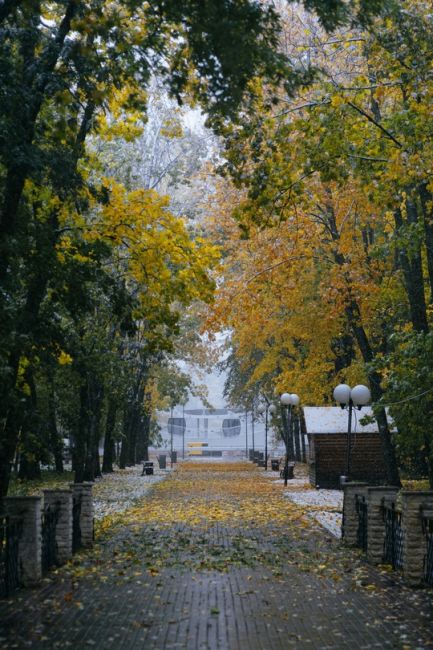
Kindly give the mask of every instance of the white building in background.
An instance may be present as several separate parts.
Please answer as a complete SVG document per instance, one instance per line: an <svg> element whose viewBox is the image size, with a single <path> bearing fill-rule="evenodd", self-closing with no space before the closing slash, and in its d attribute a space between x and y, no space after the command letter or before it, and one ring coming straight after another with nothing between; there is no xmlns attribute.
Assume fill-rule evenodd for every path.
<svg viewBox="0 0 433 650"><path fill-rule="evenodd" d="M219 452L223 455L245 456L248 449L254 449L258 451L265 451L265 427L263 419L252 423L251 414L228 409L224 395L225 373L216 371L201 375L193 368L183 363L178 363L182 370L190 374L195 384L206 384L208 402L212 405L212 409L205 408L199 397L192 395L183 409L180 405L174 409L172 414L168 411L158 413L158 422L163 441L162 450L169 450L171 446L171 432L173 432L173 449L182 455L183 448L187 455L188 445L195 443L204 443L202 447L210 452ZM284 446L282 442L275 443L275 433L269 425L268 432L268 454L278 456L284 454ZM226 338L227 333L220 333L217 337L218 344L222 344ZM173 422L168 421L172 416Z"/></svg>
<svg viewBox="0 0 433 650"><path fill-rule="evenodd" d="M224 408L210 410L202 408L193 409L187 408L177 408L172 412L161 412L158 417L158 423L161 429L160 433L163 439L162 448L167 450L171 449L171 437L173 437L173 449L182 455L184 449L186 454L198 443L201 443L209 456L226 456L230 455L245 456L248 449L254 449L258 451L264 451L265 445L265 426L263 421L256 421L253 426L250 413L246 414L237 412ZM271 427L268 427L268 454L278 456L283 454L284 448L281 441L275 442L275 433Z"/></svg>

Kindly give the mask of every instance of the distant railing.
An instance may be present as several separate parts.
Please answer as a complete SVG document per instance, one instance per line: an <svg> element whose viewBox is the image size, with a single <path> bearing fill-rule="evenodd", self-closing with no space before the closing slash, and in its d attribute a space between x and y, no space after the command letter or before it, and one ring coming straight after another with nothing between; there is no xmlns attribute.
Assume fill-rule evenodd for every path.
<svg viewBox="0 0 433 650"><path fill-rule="evenodd" d="M383 520L385 524L385 533L383 559L384 562L392 565L393 569L403 569L403 532L401 524L401 512L397 509L394 501L390 502L383 500L382 505Z"/></svg>
<svg viewBox="0 0 433 650"><path fill-rule="evenodd" d="M81 527L80 523L82 499L81 494L74 494L73 498L72 517L72 552L74 553L81 548L82 544L81 533Z"/></svg>
<svg viewBox="0 0 433 650"><path fill-rule="evenodd" d="M361 495L357 494L355 497L356 511L358 516L357 535L356 537L357 541L357 546L367 553L368 541L368 503L366 499L365 495Z"/></svg>
<svg viewBox="0 0 433 650"><path fill-rule="evenodd" d="M44 572L48 571L48 569L57 564L57 553L56 530L60 512L59 504L55 505L49 505L44 508L41 519L41 534L42 538L41 555L42 571Z"/></svg>
<svg viewBox="0 0 433 650"><path fill-rule="evenodd" d="M433 509L428 509L422 508L421 512L422 518L422 525L426 543L426 551L424 559L424 583L433 587Z"/></svg>
<svg viewBox="0 0 433 650"><path fill-rule="evenodd" d="M19 558L19 541L22 524L20 519L7 516L0 516L0 598L8 597L11 593L20 586L19 565L18 556Z"/></svg>

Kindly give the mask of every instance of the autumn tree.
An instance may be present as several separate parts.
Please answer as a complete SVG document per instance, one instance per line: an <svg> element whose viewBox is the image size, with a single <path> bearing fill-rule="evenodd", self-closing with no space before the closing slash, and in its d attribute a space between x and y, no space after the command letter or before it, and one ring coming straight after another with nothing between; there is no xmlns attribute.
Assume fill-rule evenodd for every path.
<svg viewBox="0 0 433 650"><path fill-rule="evenodd" d="M64 218L65 211L77 215L87 211L95 198L104 204L108 199L107 192L93 187L86 160L85 140L114 100L117 112L132 120L145 112L146 88L152 72L159 70L173 93L180 99L186 89L206 106L210 116L233 113L251 75L261 71L270 75L279 74L284 61L273 49L278 22L274 12L249 3L218 3L208 6L193 2L181 7L176 2L149 6L133 2L120 2L109 7L104 2L80 3L73 1L52 4L28 2L3 4L1 18L0 74L4 100L1 104L0 214L1 254L0 258L2 359L1 414L2 430L0 444L2 495L6 491L20 428L20 408L22 388L19 380L22 362L38 347L35 324L43 328L41 313L56 267L56 258L63 227L72 227ZM230 43L243 43L243 55L232 61Z"/></svg>
<svg viewBox="0 0 433 650"><path fill-rule="evenodd" d="M409 2L391 7L365 31L342 31L329 37L305 14L299 17L299 31L289 31L283 43L294 59L317 70L316 80L290 98L281 91L276 107L271 107L265 90L262 100L256 98L243 125L226 127L226 174L230 175L238 193L233 214L240 227L238 233L228 219L214 227L219 234L225 230L227 258L225 283L220 286L219 311L223 323L232 328L234 347L249 368L248 376L256 379L272 368L277 370L276 387L310 395L318 403L326 401L336 380L369 380L386 458L390 483L399 483L394 446L382 404L397 396L396 389L400 385L400 401L422 392L417 371L411 374L413 385L402 380L409 352L419 351L422 339L429 350L430 240L430 141L424 116L430 102L431 16L423 3ZM431 466L431 435L429 431L420 437L417 453ZM396 406L392 409L398 424L410 429L408 414L416 409ZM428 421L430 405L426 396L421 418ZM250 354L260 349L257 362ZM430 366L427 352L420 357Z"/></svg>

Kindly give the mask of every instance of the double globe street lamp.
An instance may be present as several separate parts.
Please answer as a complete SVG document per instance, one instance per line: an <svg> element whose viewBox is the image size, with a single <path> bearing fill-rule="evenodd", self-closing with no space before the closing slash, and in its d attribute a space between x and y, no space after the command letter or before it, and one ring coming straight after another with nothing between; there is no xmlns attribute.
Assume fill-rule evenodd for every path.
<svg viewBox="0 0 433 650"><path fill-rule="evenodd" d="M280 397L280 400L282 407L287 407L288 413L285 429L286 437L285 443L286 449L285 461L284 470L284 485L287 486L288 477L289 471L289 445L291 442L292 408L298 406L300 402L300 397L296 394L283 393ZM293 448L290 450L293 456Z"/></svg>
<svg viewBox="0 0 433 650"><path fill-rule="evenodd" d="M265 413L265 453L264 455L265 471L267 471L268 461L268 418L270 413L272 415L276 413L276 409L275 405L266 400L266 404L261 404L257 409L257 413L261 414Z"/></svg>
<svg viewBox="0 0 433 650"><path fill-rule="evenodd" d="M346 483L350 480L351 466L352 434L351 436L352 420L352 415L353 407L360 409L370 403L371 399L371 394L369 388L364 385L357 385L352 389L346 384L340 384L333 390L333 397L343 410L348 405L348 427L346 453L346 465L345 476L340 476L340 484Z"/></svg>

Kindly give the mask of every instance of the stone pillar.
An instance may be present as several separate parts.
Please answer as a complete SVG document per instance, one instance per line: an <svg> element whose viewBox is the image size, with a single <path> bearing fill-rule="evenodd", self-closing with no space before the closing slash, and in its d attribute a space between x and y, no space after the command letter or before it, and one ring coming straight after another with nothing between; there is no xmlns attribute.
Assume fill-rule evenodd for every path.
<svg viewBox="0 0 433 650"><path fill-rule="evenodd" d="M356 495L361 495L367 497L367 492L368 484L364 482L349 482L343 484L344 497L343 504L342 531L342 537L345 543L350 546L357 546L358 515L356 509Z"/></svg>
<svg viewBox="0 0 433 650"><path fill-rule="evenodd" d="M65 564L72 556L72 501L73 497L71 491L66 489L52 490L46 489L43 491L44 497L44 506L59 507L59 515L56 527L57 560L58 564Z"/></svg>
<svg viewBox="0 0 433 650"><path fill-rule="evenodd" d="M20 581L23 586L35 586L39 584L42 578L41 557L41 497L37 496L30 496L28 497L5 497L2 501L3 508L7 515L20 518L22 521L22 527L19 542L18 557L20 577Z"/></svg>
<svg viewBox="0 0 433 650"><path fill-rule="evenodd" d="M81 545L86 548L89 548L93 546L93 502L92 491L93 483L89 482L85 482L81 483L70 484L74 496L81 497L81 512L80 517L81 539Z"/></svg>
<svg viewBox="0 0 433 650"><path fill-rule="evenodd" d="M382 501L383 498L387 499L391 497L396 497L399 491L399 487L389 486L381 486L377 487L368 487L368 547L367 554L368 560L374 564L380 564L383 560L385 532L385 524L383 520Z"/></svg>
<svg viewBox="0 0 433 650"><path fill-rule="evenodd" d="M422 506L431 510L433 507L433 491L416 492L412 491L402 491L401 494L403 542L403 574L406 582L411 586L417 586L421 584L423 580L424 568L424 560L426 552L426 538L422 528Z"/></svg>

